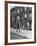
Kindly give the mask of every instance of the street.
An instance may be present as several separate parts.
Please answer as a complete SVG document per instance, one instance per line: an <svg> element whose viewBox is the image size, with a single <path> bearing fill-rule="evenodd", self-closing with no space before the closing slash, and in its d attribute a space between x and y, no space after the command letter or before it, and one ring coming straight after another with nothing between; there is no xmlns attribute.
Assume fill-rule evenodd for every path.
<svg viewBox="0 0 37 46"><path fill-rule="evenodd" d="M10 39L31 39L32 37L32 31L30 30L21 30L20 28L20 33L18 29L16 32L16 29L11 28L10 31Z"/></svg>
<svg viewBox="0 0 37 46"><path fill-rule="evenodd" d="M11 32L10 35L10 39L27 39L27 38L19 35Z"/></svg>

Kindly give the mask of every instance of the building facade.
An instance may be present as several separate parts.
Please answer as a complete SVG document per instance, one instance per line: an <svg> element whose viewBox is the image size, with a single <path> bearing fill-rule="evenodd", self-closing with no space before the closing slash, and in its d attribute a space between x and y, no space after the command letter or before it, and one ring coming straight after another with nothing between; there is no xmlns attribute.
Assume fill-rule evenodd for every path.
<svg viewBox="0 0 37 46"><path fill-rule="evenodd" d="M11 9L10 12L10 24L12 28L17 29L27 30L31 30L32 28L31 29L32 25L31 27L32 23L32 8L30 7L15 7Z"/></svg>

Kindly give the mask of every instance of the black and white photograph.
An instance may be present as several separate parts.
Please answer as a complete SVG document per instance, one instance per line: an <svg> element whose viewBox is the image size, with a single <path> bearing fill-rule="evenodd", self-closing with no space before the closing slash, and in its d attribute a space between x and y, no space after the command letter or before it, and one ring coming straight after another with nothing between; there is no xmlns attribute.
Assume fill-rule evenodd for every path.
<svg viewBox="0 0 37 46"><path fill-rule="evenodd" d="M16 6L10 9L10 39L31 39L32 37L32 7L22 7Z"/></svg>
<svg viewBox="0 0 37 46"><path fill-rule="evenodd" d="M35 36L36 32L36 17L35 19L36 13L36 4L34 3L21 2L6 2L5 11L6 9L6 13L5 16L6 14L5 18L6 16L6 21L4 22L8 25L5 26L6 30L5 28L6 32L5 31L6 35L5 33L6 42L11 44L15 44L19 43L17 44L24 43L35 43L36 41L36 34ZM8 40L8 41L7 42L7 40Z"/></svg>

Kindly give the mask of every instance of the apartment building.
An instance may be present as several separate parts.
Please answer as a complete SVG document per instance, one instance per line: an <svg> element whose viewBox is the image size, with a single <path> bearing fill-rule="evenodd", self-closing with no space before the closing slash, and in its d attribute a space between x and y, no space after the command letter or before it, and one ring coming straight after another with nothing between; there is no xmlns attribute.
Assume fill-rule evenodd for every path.
<svg viewBox="0 0 37 46"><path fill-rule="evenodd" d="M12 7L14 8L10 9L10 24L11 28L17 29L21 30L19 29L26 30L32 30L32 7Z"/></svg>

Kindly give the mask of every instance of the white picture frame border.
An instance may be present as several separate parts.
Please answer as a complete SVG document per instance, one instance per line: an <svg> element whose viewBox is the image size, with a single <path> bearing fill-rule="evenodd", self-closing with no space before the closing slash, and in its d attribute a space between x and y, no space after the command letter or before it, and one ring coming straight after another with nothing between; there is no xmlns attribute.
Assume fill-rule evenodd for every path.
<svg viewBox="0 0 37 46"><path fill-rule="evenodd" d="M8 43L12 43L21 42L29 42L34 41L34 5L26 4L16 4L10 3L12 4L8 3ZM22 39L10 40L10 9L11 5L12 7L17 6L28 7L32 7L32 39Z"/></svg>

